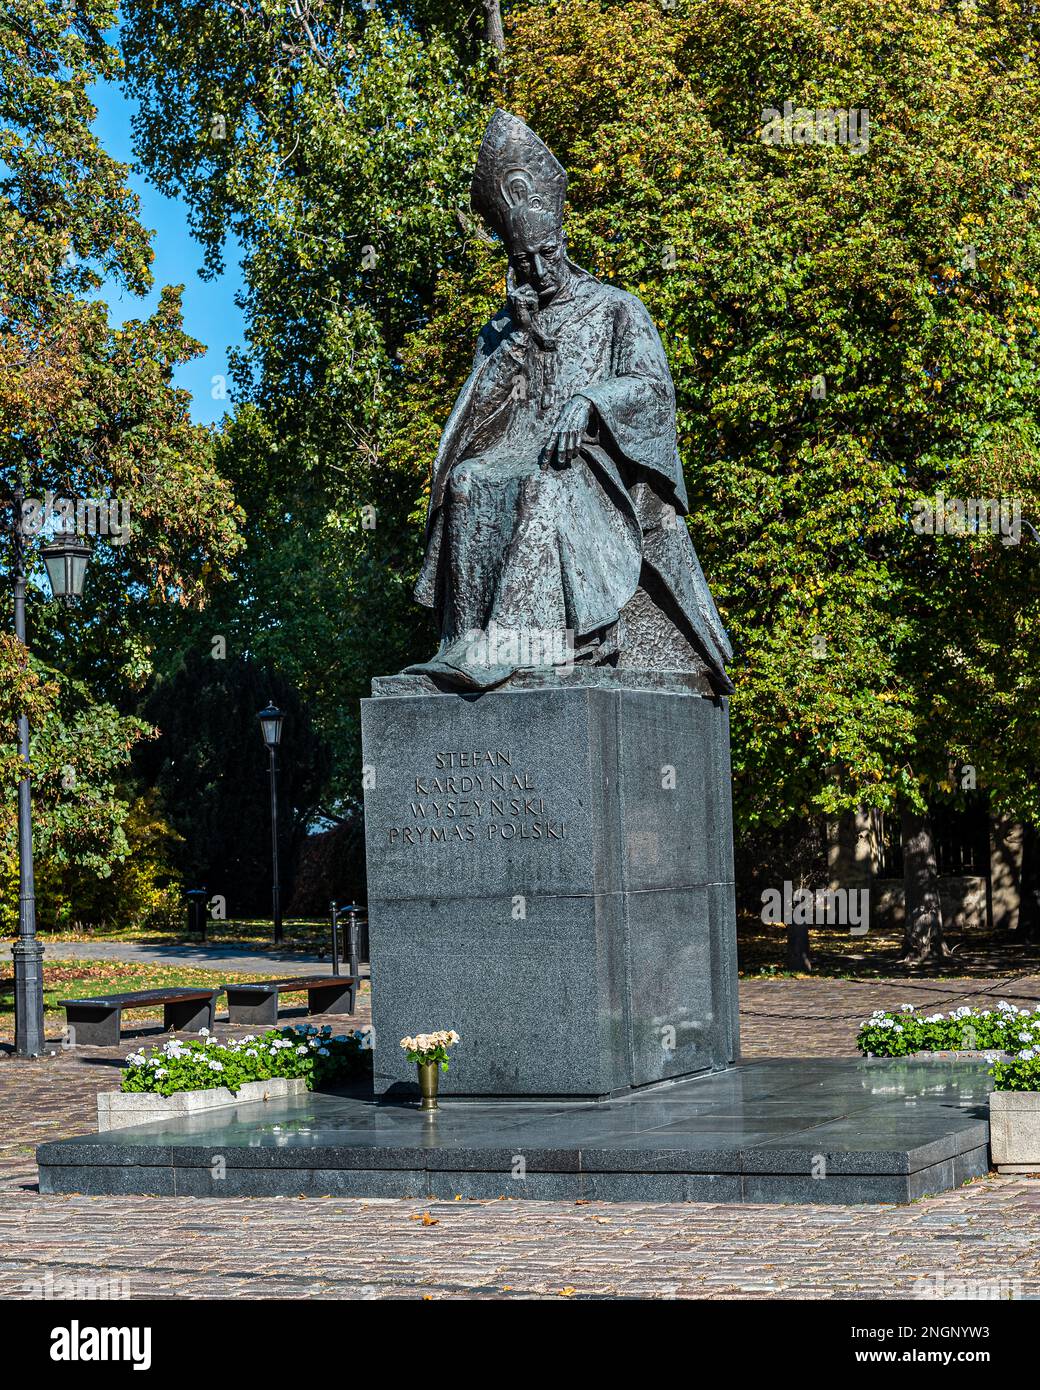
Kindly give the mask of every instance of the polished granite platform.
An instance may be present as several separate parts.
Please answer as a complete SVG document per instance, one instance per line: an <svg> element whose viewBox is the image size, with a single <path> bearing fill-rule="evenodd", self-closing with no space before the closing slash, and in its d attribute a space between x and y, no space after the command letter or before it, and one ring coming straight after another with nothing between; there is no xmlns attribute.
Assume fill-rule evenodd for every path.
<svg viewBox="0 0 1040 1390"><path fill-rule="evenodd" d="M367 1096L323 1093L248 1105L40 1145L37 1151L41 1191L55 1193L227 1196L497 1197L575 1200L829 1203L906 1202L955 1187L988 1171L988 1095L991 1085L984 1062L768 1058L599 1103L452 1099L428 1116L413 1105L378 1102Z"/></svg>

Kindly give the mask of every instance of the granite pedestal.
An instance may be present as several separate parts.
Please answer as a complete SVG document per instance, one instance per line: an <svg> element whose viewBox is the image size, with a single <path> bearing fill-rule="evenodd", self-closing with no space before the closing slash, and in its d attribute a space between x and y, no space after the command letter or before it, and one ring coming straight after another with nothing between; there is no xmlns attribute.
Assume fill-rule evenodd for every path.
<svg viewBox="0 0 1040 1390"><path fill-rule="evenodd" d="M599 1098L727 1066L737 1057L736 956L727 703L691 691L631 687L631 677L610 673L594 683L464 694L416 694L408 678L378 680L362 711L376 1094L416 1094L415 1070L399 1047L400 1038L421 1031L456 1029L463 1039L441 1079L442 1095Z"/></svg>
<svg viewBox="0 0 1040 1390"><path fill-rule="evenodd" d="M95 1195L144 1194L209 1197L282 1196L536 1198L560 1200L842 1203L907 1202L957 1186L989 1171L987 1097L992 1084L985 1063L798 1059L750 1062L602 1102L452 1099L430 1114L413 1103L376 1100L362 1095L304 1094L44 1144L37 1149L41 1191Z"/></svg>

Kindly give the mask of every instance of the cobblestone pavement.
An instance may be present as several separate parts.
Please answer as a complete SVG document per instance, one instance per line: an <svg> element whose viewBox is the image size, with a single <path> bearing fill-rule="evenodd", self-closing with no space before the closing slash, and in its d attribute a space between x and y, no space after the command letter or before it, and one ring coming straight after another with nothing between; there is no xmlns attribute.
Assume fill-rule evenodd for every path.
<svg viewBox="0 0 1040 1390"><path fill-rule="evenodd" d="M72 1296L85 1291L137 1297L525 1298L538 1297L771 1298L823 1299L960 1296L982 1281L985 1296L1040 1297L1040 1179L993 1177L911 1206L814 1207L473 1201L422 1203L414 1200L97 1198L39 1195L33 1153L38 1141L94 1130L96 1091L113 1086L118 1065L129 1048L159 1034L130 1033L121 1049L82 1049L40 1063L0 1062L0 1297ZM857 1023L870 1009L908 1002L930 1009L1005 997L1020 1003L1040 999L1040 976L1004 981L917 980L901 984L828 981L748 981L741 984L744 1055L849 1055ZM367 991L356 1021L367 1022Z"/></svg>
<svg viewBox="0 0 1040 1390"><path fill-rule="evenodd" d="M1040 1000L1040 974L989 980L954 978L859 982L836 979L777 980L753 979L740 981L741 1046L745 1056L835 1056L856 1054L854 1041L860 1022L876 1008L891 1009L909 1002L920 1012L946 1012L962 1005L992 1007L996 1000L1006 999L1021 1008L1034 1008Z"/></svg>
<svg viewBox="0 0 1040 1390"><path fill-rule="evenodd" d="M223 971L252 972L283 976L310 973L319 965L323 971L330 969L327 957L294 951L268 950L259 952L250 947L236 947L231 945L181 944L153 945L129 942L50 941L46 943L44 963L71 960L113 961L134 964L178 965ZM11 961L11 946L5 942L0 948L0 961Z"/></svg>

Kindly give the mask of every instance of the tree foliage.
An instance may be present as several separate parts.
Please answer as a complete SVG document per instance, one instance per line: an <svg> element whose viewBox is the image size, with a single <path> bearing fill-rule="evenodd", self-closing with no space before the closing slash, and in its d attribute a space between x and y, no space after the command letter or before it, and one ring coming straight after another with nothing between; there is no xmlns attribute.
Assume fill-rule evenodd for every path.
<svg viewBox="0 0 1040 1390"><path fill-rule="evenodd" d="M29 640L33 661L6 639L0 644L0 720L9 734L14 713L25 708L31 717L36 847L44 861L105 876L128 851L123 826L136 792L120 784L133 746L148 730L129 708L150 671L150 637L157 608L201 604L238 546L237 513L230 488L216 469L211 433L190 423L187 394L171 385L173 368L202 350L182 329L178 287L164 287L154 314L114 327L99 292L108 284L141 296L150 288L152 251L125 168L102 149L93 131L92 83L117 79L122 60L104 36L115 20L115 0L13 0L0 17L0 477L4 512L0 538L7 568L11 559L13 486L21 481L29 499L117 500L130 522L127 543L94 542L85 609L69 624L41 599L39 558L30 536ZM13 861L15 767L5 735L0 833L6 865ZM11 626L11 595L5 585L0 614L5 632Z"/></svg>
<svg viewBox="0 0 1040 1390"><path fill-rule="evenodd" d="M225 239L232 232L242 247L248 349L233 358L235 413L218 446L219 463L247 512L247 547L209 629L227 634L229 653L250 653L293 679L336 751L334 798L355 797L359 789L358 703L372 674L425 654L433 638L424 615L409 599L421 551L415 475L392 454L393 417L404 374L399 355L408 334L427 319L439 268L458 246L457 212L465 206L469 164L482 119L479 32L447 5L372 8L312 3L278 9L259 3L147 3L129 0L123 37L132 93L141 106L136 126L140 155L161 188L184 197L209 269L219 266ZM209 639L190 630L181 644Z"/></svg>
<svg viewBox="0 0 1040 1390"><path fill-rule="evenodd" d="M1036 129L1026 116L1038 97L1033 28L1014 6L924 8L910 0L863 0L771 6L760 0L679 0L675 6L575 2L514 11L501 99L545 137L570 171L570 244L577 261L642 295L662 333L676 382L681 448L691 489L693 534L738 649L733 732L739 815L746 825L953 790L950 762L970 762L998 805L1035 818L1037 573L1031 552L989 537L920 536L910 525L915 498L1019 498L1026 516L1039 511L1035 412L1040 363ZM761 138L765 111L793 107L869 112L869 147L861 154L842 144L768 144Z"/></svg>
<svg viewBox="0 0 1040 1390"><path fill-rule="evenodd" d="M439 430L468 368L476 329L502 295L504 259L466 216L466 189L480 133L495 101L526 117L568 167L570 253L593 273L641 295L661 331L674 376L695 543L737 646L733 730L738 820L746 828L866 805L915 807L961 786L951 769L969 762L998 810L1037 819L1037 556L992 536L917 535L910 522L919 497L1018 498L1027 517L1039 514L1036 431L1040 235L1037 216L1036 44L1032 20L1008 0L975 6L920 5L919 0L674 0L571 0L508 6L505 60L492 73L469 14L447 6L268 5L130 0L125 37L142 157L163 187L186 197L211 268L232 230L244 246L249 347L235 365L238 405L219 454L247 509L249 543L226 616L243 615L235 642L290 670L335 745L339 769L357 765L351 707L374 669L394 669L431 639L405 602L418 554L426 477ZM793 108L867 113L869 144L764 142L766 111ZM363 508L375 507L376 530L364 530Z"/></svg>
<svg viewBox="0 0 1040 1390"><path fill-rule="evenodd" d="M285 713L278 763L279 852L283 903L290 901L295 863L308 828L318 812L329 777L329 748L315 731L307 709L292 684L281 675L247 658L217 660L191 653L177 669L157 680L146 705L147 718L162 732L156 740L138 747L134 766L159 793L179 842L171 847L171 857L189 888L204 887L223 898L229 918L268 913L271 901L271 831L269 766L256 715L272 699Z"/></svg>

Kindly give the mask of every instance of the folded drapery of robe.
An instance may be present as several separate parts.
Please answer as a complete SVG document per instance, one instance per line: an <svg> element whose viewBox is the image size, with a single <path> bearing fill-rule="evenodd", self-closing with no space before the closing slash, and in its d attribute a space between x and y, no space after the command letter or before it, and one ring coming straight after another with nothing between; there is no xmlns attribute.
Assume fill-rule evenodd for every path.
<svg viewBox="0 0 1040 1390"><path fill-rule="evenodd" d="M487 660L486 632L568 633L570 660L613 660L624 641L622 611L641 586L662 585L686 638L720 693L732 689L723 665L733 654L685 525L687 499L676 443L674 390L660 337L640 300L572 266L569 286L523 325L508 306L483 329L473 369L445 427L433 472L425 558L415 597L437 612L443 640L433 660L411 668L480 688L501 684L518 668L509 661ZM589 424L578 458L561 468L552 448L561 407L576 395L590 402Z"/></svg>

